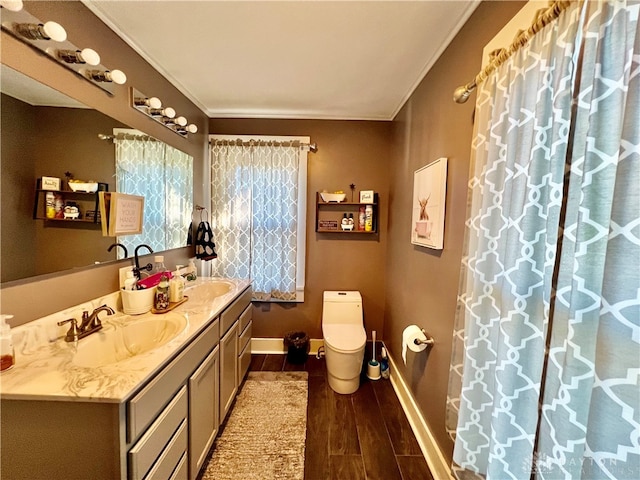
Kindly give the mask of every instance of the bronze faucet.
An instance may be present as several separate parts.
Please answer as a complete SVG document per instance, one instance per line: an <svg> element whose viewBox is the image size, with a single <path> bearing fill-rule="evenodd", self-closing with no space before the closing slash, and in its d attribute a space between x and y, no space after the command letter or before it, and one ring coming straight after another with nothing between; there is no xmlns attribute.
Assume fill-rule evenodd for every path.
<svg viewBox="0 0 640 480"><path fill-rule="evenodd" d="M83 312L81 325L78 327L76 318L71 318L57 323L60 326L70 322L71 326L65 337L65 341L70 342L74 342L100 330L102 326L101 322L98 316L100 312L106 311L108 316L115 313L113 309L106 305L102 305L94 310L90 315L87 311Z"/></svg>

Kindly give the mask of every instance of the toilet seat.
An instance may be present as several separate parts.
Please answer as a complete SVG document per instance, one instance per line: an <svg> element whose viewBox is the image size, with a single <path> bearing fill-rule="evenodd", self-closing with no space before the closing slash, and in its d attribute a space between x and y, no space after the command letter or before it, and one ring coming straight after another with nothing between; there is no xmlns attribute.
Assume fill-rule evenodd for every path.
<svg viewBox="0 0 640 480"><path fill-rule="evenodd" d="M352 353L361 349L366 344L366 334L362 325L348 324L325 324L323 327L323 335L325 343L334 350L341 353Z"/></svg>

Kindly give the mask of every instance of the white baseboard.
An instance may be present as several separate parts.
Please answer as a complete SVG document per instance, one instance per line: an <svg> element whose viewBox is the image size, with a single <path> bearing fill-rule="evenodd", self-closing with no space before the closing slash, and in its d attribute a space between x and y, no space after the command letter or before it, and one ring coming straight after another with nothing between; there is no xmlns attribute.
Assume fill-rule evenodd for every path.
<svg viewBox="0 0 640 480"><path fill-rule="evenodd" d="M284 346L283 338L251 338L251 354L281 354L288 353ZM323 345L323 339L310 339L310 350L309 354L315 355L317 352L319 347Z"/></svg>
<svg viewBox="0 0 640 480"><path fill-rule="evenodd" d="M418 442L430 470L434 478L439 479L449 479L453 480L450 470L450 466L444 457L435 440L435 439L418 406L413 395L402 377L398 372L397 365L390 354L389 359L391 375L391 382Z"/></svg>

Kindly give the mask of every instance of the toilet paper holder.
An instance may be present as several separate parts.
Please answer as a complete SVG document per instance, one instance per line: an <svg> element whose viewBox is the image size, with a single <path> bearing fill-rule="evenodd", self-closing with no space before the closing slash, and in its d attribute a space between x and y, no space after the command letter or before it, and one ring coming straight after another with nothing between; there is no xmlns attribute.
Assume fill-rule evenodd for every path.
<svg viewBox="0 0 640 480"><path fill-rule="evenodd" d="M413 343L416 345L423 345L432 346L435 344L435 340L426 333L425 329L421 329L421 332L426 336L425 340L418 339L418 338L414 339Z"/></svg>

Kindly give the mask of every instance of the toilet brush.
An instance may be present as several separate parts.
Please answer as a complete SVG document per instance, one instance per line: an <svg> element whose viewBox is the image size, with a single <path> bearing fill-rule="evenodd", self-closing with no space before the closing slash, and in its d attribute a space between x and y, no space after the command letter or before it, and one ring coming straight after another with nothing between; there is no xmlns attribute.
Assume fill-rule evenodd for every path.
<svg viewBox="0 0 640 480"><path fill-rule="evenodd" d="M372 346L373 351L372 360L368 361L367 372L367 377L372 380L376 380L381 377L380 368L380 364L376 361L375 356L375 351L376 331L372 331L372 341L373 339Z"/></svg>

